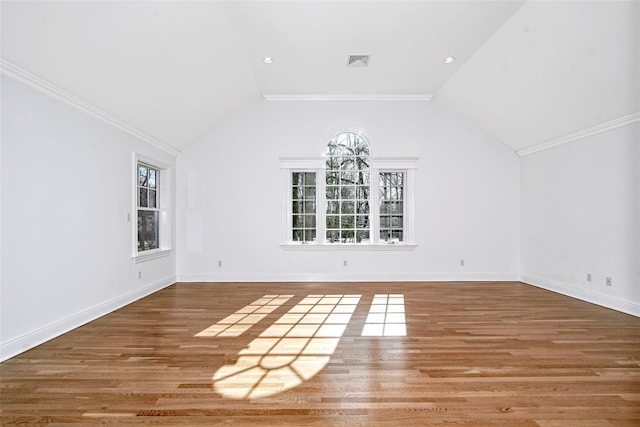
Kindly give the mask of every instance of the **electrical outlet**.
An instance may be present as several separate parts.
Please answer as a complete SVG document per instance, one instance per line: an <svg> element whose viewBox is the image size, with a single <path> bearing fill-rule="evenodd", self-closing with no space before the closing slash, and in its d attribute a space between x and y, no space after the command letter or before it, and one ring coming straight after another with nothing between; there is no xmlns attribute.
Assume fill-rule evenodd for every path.
<svg viewBox="0 0 640 427"><path fill-rule="evenodd" d="M465 263L464 259L461 259L460 262L460 266L464 267Z"/></svg>
<svg viewBox="0 0 640 427"><path fill-rule="evenodd" d="M606 277L605 280L606 286L612 286L612 278L610 277Z"/></svg>
<svg viewBox="0 0 640 427"><path fill-rule="evenodd" d="M222 260L218 260L218 267L222 267Z"/></svg>
<svg viewBox="0 0 640 427"><path fill-rule="evenodd" d="M592 277L591 273L587 273L587 281L590 282L592 281Z"/></svg>
<svg viewBox="0 0 640 427"><path fill-rule="evenodd" d="M346 267L347 265L347 260L344 260L343 262L343 266Z"/></svg>
<svg viewBox="0 0 640 427"><path fill-rule="evenodd" d="M138 271L138 279L141 279L142 277L142 272L140 271Z"/></svg>

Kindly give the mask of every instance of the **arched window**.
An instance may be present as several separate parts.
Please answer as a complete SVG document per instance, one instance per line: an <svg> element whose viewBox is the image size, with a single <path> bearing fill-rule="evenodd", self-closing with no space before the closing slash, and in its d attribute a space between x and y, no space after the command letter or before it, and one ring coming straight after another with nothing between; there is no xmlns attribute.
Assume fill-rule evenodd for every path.
<svg viewBox="0 0 640 427"><path fill-rule="evenodd" d="M284 187L283 197L282 242L283 247L308 247L323 248L356 246L360 248L391 245L409 248L415 245L413 229L413 177L417 159L412 157L395 157L373 158L368 140L360 132L344 131L334 135L327 143L322 157L314 158L294 157L281 159Z"/></svg>
<svg viewBox="0 0 640 427"><path fill-rule="evenodd" d="M336 135L329 141L326 151L325 173L326 189L326 243L367 243L370 239L370 154L369 144L361 135L351 132L344 132Z"/></svg>

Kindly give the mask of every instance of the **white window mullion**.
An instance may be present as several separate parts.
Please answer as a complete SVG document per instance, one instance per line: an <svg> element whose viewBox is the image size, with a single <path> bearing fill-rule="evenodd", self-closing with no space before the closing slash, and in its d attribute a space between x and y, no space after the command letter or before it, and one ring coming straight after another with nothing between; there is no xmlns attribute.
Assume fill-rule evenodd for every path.
<svg viewBox="0 0 640 427"><path fill-rule="evenodd" d="M281 169L282 177L282 181L285 183L284 188L286 189L281 199L282 209L286 214L282 219L281 242L284 244L293 242L292 219L293 215L292 208L292 173L295 171L288 169Z"/></svg>
<svg viewBox="0 0 640 427"><path fill-rule="evenodd" d="M320 245L324 245L326 241L326 206L327 208L326 199L326 178L324 169L317 169L316 172L316 243Z"/></svg>
<svg viewBox="0 0 640 427"><path fill-rule="evenodd" d="M404 202L404 241L411 244L415 243L415 233L414 210L414 197L412 196L414 191L414 181L415 169L405 169L404 196L403 195Z"/></svg>
<svg viewBox="0 0 640 427"><path fill-rule="evenodd" d="M379 231L380 227L379 210L379 169L375 168L371 168L370 187L370 213L371 217L370 219L371 229L370 242L375 245L379 244Z"/></svg>

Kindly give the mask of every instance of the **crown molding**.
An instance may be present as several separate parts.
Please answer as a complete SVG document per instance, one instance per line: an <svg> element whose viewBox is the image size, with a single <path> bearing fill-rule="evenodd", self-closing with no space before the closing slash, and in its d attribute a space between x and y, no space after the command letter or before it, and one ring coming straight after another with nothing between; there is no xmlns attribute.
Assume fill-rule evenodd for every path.
<svg viewBox="0 0 640 427"><path fill-rule="evenodd" d="M516 151L518 156L522 157L568 143L595 135L624 126L640 121L640 112L636 112L598 125L580 130L560 137L555 139L520 150Z"/></svg>
<svg viewBox="0 0 640 427"><path fill-rule="evenodd" d="M268 101L428 101L434 96L431 94L262 94L263 98Z"/></svg>
<svg viewBox="0 0 640 427"><path fill-rule="evenodd" d="M118 118L79 98L43 79L36 76L3 58L0 58L0 72L5 75L15 80L25 84L42 92L93 117L161 150L175 157L180 152L167 144L149 135Z"/></svg>

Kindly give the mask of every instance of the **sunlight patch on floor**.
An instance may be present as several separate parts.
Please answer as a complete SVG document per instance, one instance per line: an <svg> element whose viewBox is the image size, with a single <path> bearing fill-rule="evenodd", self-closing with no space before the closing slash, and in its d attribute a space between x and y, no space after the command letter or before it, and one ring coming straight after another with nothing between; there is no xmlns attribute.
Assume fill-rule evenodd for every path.
<svg viewBox="0 0 640 427"><path fill-rule="evenodd" d="M215 390L226 398L249 399L270 396L295 387L310 379L324 368L335 350L360 300L361 295L309 295L271 325L241 351L235 364L222 366L213 376Z"/></svg>
<svg viewBox="0 0 640 427"><path fill-rule="evenodd" d="M198 333L194 336L203 337L237 337L241 335L262 319L293 297L293 295L266 295L261 298L246 306L238 310L224 319Z"/></svg>
<svg viewBox="0 0 640 427"><path fill-rule="evenodd" d="M406 327L404 298L404 294L376 294L373 299L361 336L376 336L380 337L401 336L406 336Z"/></svg>

